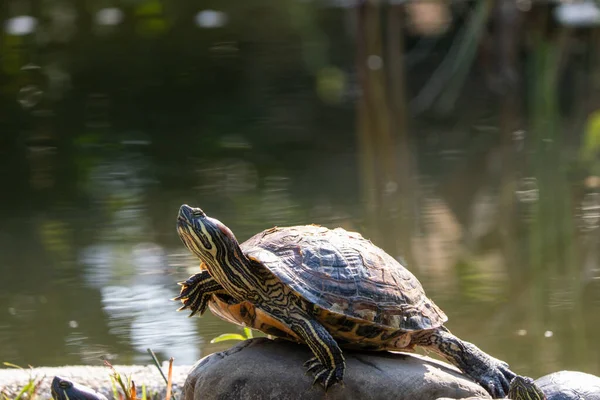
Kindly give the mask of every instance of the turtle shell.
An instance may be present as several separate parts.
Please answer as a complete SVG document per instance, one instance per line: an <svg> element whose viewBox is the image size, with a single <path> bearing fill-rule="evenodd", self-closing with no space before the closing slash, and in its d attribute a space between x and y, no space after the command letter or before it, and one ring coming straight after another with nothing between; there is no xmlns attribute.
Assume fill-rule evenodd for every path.
<svg viewBox="0 0 600 400"><path fill-rule="evenodd" d="M542 377L534 381L537 385L544 393L547 397L547 400L578 400L582 399L589 400L600 400L600 378L591 374L575 371L559 371Z"/></svg>
<svg viewBox="0 0 600 400"><path fill-rule="evenodd" d="M240 245L246 256L260 263L298 295L328 314L333 314L339 322L345 317L360 323L409 332L437 328L447 320L446 315L425 294L421 284L413 274L392 257L359 234L338 228L332 230L315 225L268 229L254 236Z"/></svg>

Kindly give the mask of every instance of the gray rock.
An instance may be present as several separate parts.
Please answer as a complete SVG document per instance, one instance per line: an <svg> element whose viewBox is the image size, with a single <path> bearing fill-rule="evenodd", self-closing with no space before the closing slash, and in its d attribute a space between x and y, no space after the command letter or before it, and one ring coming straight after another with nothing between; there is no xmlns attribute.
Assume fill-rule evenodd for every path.
<svg viewBox="0 0 600 400"><path fill-rule="evenodd" d="M198 362L193 368L184 384L183 393L184 400L203 400L232 399L243 400L266 399L289 400L293 399L362 400L429 400L441 397L462 398L473 396L490 399L484 389L464 376L454 366L426 357L402 353L344 351L347 367L343 386L335 385L327 393L318 385L312 386L312 376L306 374L303 363L313 356L307 346L279 340L272 341L263 337L242 342L226 351L209 355Z"/></svg>

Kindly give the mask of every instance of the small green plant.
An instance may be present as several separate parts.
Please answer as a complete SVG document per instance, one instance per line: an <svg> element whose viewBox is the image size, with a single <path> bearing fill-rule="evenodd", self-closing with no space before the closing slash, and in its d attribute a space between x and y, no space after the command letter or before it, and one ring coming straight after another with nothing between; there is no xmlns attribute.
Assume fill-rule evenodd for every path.
<svg viewBox="0 0 600 400"><path fill-rule="evenodd" d="M3 400L14 400L31 399L35 398L39 387L42 381L43 377L42 378L33 375L30 367L29 379L26 385L25 385L14 399L10 399L3 391L0 391ZM5 362L2 364L8 367L13 368L24 370L25 369L21 367L11 363Z"/></svg>
<svg viewBox="0 0 600 400"><path fill-rule="evenodd" d="M243 329L243 334L232 333L228 333L222 334L214 338L209 342L211 343L216 343L224 341L233 340L241 341L254 338L253 337L252 329L245 327Z"/></svg>
<svg viewBox="0 0 600 400"><path fill-rule="evenodd" d="M146 391L144 386L142 389L142 397L140 398L137 397L137 389L135 384L131 377L127 377L125 381L119 372L106 360L104 360L105 365L112 370L110 376L111 384L114 398L121 400L146 400ZM119 393L118 386L122 389L122 393Z"/></svg>

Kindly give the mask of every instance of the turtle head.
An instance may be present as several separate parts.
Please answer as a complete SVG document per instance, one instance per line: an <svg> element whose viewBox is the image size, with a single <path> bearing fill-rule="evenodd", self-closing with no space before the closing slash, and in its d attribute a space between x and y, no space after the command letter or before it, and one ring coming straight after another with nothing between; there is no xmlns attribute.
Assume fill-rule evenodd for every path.
<svg viewBox="0 0 600 400"><path fill-rule="evenodd" d="M225 255L229 254L233 250L239 249L239 244L230 229L218 220L207 216L200 208L194 208L185 204L180 207L177 222L177 231L182 241L189 250L203 261L209 265L216 261L218 253Z"/></svg>
<svg viewBox="0 0 600 400"><path fill-rule="evenodd" d="M535 383L532 378L521 376L516 376L511 382L510 384L508 396L510 399L519 400L545 400L547 399L545 395L539 387Z"/></svg>
<svg viewBox="0 0 600 400"><path fill-rule="evenodd" d="M55 376L53 379L51 386L51 392L53 400L107 400L107 398L103 395L86 386L75 383L63 377Z"/></svg>

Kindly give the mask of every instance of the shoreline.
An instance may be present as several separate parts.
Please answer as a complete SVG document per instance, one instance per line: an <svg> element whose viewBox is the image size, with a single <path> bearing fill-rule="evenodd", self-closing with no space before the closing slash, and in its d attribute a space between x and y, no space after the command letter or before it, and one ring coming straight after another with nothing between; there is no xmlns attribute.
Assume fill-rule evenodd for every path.
<svg viewBox="0 0 600 400"><path fill-rule="evenodd" d="M57 375L89 387L100 392L110 398L114 398L110 376L112 370L105 366L72 365L73 366L27 368L22 369L12 368L0 368L0 395L5 395L9 398L15 398L24 386L28 384L34 377L36 381L41 380L37 393L36 399L51 399L50 386L53 378ZM114 365L115 370L122 376L124 381L129 377L133 380L140 395L142 391L142 386L146 386L147 399L158 398L164 399L166 384L156 366L152 365ZM173 393L180 399L183 386L192 365L174 366L172 370ZM167 368L163 367L163 372L167 375Z"/></svg>

